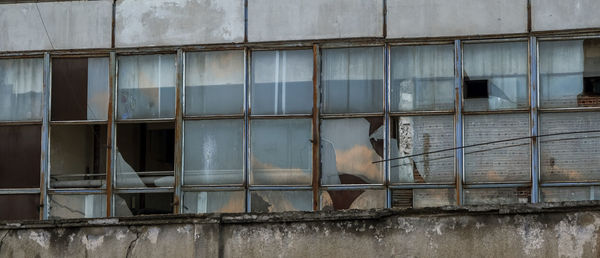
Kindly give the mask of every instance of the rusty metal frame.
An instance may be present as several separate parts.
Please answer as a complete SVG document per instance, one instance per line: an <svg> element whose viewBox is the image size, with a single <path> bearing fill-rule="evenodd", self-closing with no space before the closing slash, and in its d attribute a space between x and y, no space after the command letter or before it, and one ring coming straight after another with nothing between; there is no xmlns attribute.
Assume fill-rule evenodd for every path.
<svg viewBox="0 0 600 258"><path fill-rule="evenodd" d="M43 74L42 108L42 134L41 148L40 191L40 219L48 219L49 208L49 204L47 191L49 183L49 140L49 122L50 114L51 70L51 63L50 52L44 53Z"/></svg>
<svg viewBox="0 0 600 258"><path fill-rule="evenodd" d="M464 143L463 139L464 135L463 128L464 123L462 109L463 111L463 53L461 40L455 40L454 45L454 55L455 87L454 91L455 95L454 133L455 135L454 144L456 148L455 155L455 169L456 205L463 205L464 201L463 183L464 183L464 158L463 147Z"/></svg>
<svg viewBox="0 0 600 258"><path fill-rule="evenodd" d="M532 35L529 40L528 60L529 64L529 77L530 93L529 97L531 110L530 115L530 120L531 150L531 202L535 203L539 202L539 186L540 170L539 143L537 137L539 133L539 120L538 111L539 103L538 99L539 95L538 82L539 80L538 63L537 59L538 55L537 39Z"/></svg>
<svg viewBox="0 0 600 258"><path fill-rule="evenodd" d="M183 206L181 202L182 194L181 189L183 174L183 114L184 102L183 101L184 73L183 67L185 58L184 53L180 48L177 52L176 71L176 97L175 120L175 131L174 160L174 185L173 210L175 214L183 213Z"/></svg>

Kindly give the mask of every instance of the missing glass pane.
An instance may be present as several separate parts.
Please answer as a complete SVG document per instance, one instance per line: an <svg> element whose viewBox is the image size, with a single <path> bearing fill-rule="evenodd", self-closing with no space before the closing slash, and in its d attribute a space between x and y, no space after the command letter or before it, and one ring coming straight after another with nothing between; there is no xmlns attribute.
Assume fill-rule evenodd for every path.
<svg viewBox="0 0 600 258"><path fill-rule="evenodd" d="M173 203L173 193L133 193L131 194L121 194L115 195L115 201L114 205L115 209L115 216L147 215L145 214L168 214L173 212L172 202Z"/></svg>
<svg viewBox="0 0 600 258"><path fill-rule="evenodd" d="M58 58L52 60L52 85L51 118L53 121L76 120L106 120L108 109L108 82L109 78L108 71L108 58Z"/></svg>
<svg viewBox="0 0 600 258"><path fill-rule="evenodd" d="M385 207L386 197L386 190L360 190L333 190L321 192L320 201L321 210L332 210L355 209L364 209L381 208Z"/></svg>
<svg viewBox="0 0 600 258"><path fill-rule="evenodd" d="M24 125L20 126L0 126L0 188L40 188L40 183L41 135L41 126L37 125ZM12 207L10 206L0 206L1 207Z"/></svg>
<svg viewBox="0 0 600 258"><path fill-rule="evenodd" d="M117 158L116 162L117 176L117 187L168 187L173 186L174 180L173 176L174 166L174 125L171 123L143 123L141 124L121 124L117 125Z"/></svg>
<svg viewBox="0 0 600 258"><path fill-rule="evenodd" d="M311 211L313 206L312 193L311 191L257 191L251 193L251 212L272 212L295 211Z"/></svg>
<svg viewBox="0 0 600 258"><path fill-rule="evenodd" d="M81 218L94 218L106 216L106 195L92 194L88 195L76 194L67 195L61 194L57 195L50 195L49 198L50 205L49 212L49 218L52 219Z"/></svg>
<svg viewBox="0 0 600 258"><path fill-rule="evenodd" d="M39 220L39 209L40 205L39 198L39 194L33 194L29 195L23 194L18 195L0 195L0 220Z"/></svg>
<svg viewBox="0 0 600 258"><path fill-rule="evenodd" d="M106 125L66 125L64 126L51 126L50 159L50 169L51 173L50 182L50 186L54 188L105 187L106 163L106 156L107 130Z"/></svg>
<svg viewBox="0 0 600 258"><path fill-rule="evenodd" d="M482 98L486 98L486 100L489 96L488 89L488 80L465 80L465 98L467 99Z"/></svg>

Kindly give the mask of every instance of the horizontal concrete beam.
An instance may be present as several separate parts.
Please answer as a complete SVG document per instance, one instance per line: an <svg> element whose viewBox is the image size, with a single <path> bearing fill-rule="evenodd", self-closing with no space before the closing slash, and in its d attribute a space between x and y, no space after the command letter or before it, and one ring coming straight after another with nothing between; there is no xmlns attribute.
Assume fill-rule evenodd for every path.
<svg viewBox="0 0 600 258"><path fill-rule="evenodd" d="M116 6L116 16L115 35L116 47L160 46L244 42L244 1L238 0L118 0Z"/></svg>
<svg viewBox="0 0 600 258"><path fill-rule="evenodd" d="M75 2L30 3L22 4L0 4L0 51L21 51L36 50L71 49L111 48L112 1Z"/></svg>
<svg viewBox="0 0 600 258"><path fill-rule="evenodd" d="M598 243L600 231L600 201L556 204L537 204L498 206L451 207L401 210L353 210L334 212L297 212L262 214L226 214L148 216L130 218L84 219L12 223L0 223L0 257L238 257L514 257L598 257L600 250Z"/></svg>
<svg viewBox="0 0 600 258"><path fill-rule="evenodd" d="M483 35L523 33L527 32L527 0L451 0L425 0L421 1L409 0L387 0L387 38L408 38Z"/></svg>
<svg viewBox="0 0 600 258"><path fill-rule="evenodd" d="M253 42L279 41L286 40L329 39L342 38L383 37L383 0L250 0L248 4L248 41Z"/></svg>
<svg viewBox="0 0 600 258"><path fill-rule="evenodd" d="M567 1L561 0L531 0L532 26L532 30L537 31L545 31L575 29L600 28L600 15L598 15L598 10L600 10L600 1L596 0L571 0Z"/></svg>

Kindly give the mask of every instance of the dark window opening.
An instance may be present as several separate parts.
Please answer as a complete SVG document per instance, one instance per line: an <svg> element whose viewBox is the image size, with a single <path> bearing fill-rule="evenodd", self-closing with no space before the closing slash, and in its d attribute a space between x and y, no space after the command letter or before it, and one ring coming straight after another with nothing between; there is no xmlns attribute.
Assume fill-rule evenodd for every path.
<svg viewBox="0 0 600 258"><path fill-rule="evenodd" d="M41 141L41 126L37 125L24 125L20 126L0 126L0 188L40 188L40 183ZM0 210L4 207L12 207L10 206L0 206Z"/></svg>
<svg viewBox="0 0 600 258"><path fill-rule="evenodd" d="M121 216L143 215L148 214L167 214L172 213L173 193L135 193L131 194L120 194L115 197L115 216Z"/></svg>
<svg viewBox="0 0 600 258"><path fill-rule="evenodd" d="M464 84L465 94L465 99L484 98L488 98L489 96L488 85L488 80L465 80L465 86Z"/></svg>
<svg viewBox="0 0 600 258"><path fill-rule="evenodd" d="M39 209L40 205L39 198L39 194L20 194L18 195L0 195L0 220L39 220Z"/></svg>

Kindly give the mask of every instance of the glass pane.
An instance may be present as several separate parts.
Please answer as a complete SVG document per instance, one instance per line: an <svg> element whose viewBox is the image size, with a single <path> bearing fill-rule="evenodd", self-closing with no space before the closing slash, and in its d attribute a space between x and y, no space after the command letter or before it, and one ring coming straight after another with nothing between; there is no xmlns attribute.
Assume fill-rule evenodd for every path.
<svg viewBox="0 0 600 258"><path fill-rule="evenodd" d="M479 189L464 189L464 199L465 205L470 205L503 204L526 203L530 202L530 187L525 187L523 188L501 188Z"/></svg>
<svg viewBox="0 0 600 258"><path fill-rule="evenodd" d="M231 114L240 114L243 112L244 90L244 51L234 50L236 51L218 51L187 53L185 57L186 62L185 79L185 115L208 115Z"/></svg>
<svg viewBox="0 0 600 258"><path fill-rule="evenodd" d="M91 187L105 187L107 130L106 125L82 125L68 126L52 126L50 132L51 136L50 149L50 169L51 173L50 182L51 187L55 188L72 187L70 188Z"/></svg>
<svg viewBox="0 0 600 258"><path fill-rule="evenodd" d="M580 112L578 113L544 113L540 115L540 132L542 135L551 134L561 134L559 135L540 138L540 160L541 180L545 182L552 181L565 181L569 182L599 180L600 176L598 169L600 165L600 133L572 133L575 132L583 132L591 130L598 130L600 127L600 113L596 112Z"/></svg>
<svg viewBox="0 0 600 258"><path fill-rule="evenodd" d="M295 211L313 211L313 196L312 191L257 191L251 193L251 212L272 212Z"/></svg>
<svg viewBox="0 0 600 258"><path fill-rule="evenodd" d="M143 55L139 56L122 56L118 57L118 119L163 118L173 118L175 111L175 86L176 82L175 59L175 55Z"/></svg>
<svg viewBox="0 0 600 258"><path fill-rule="evenodd" d="M146 124L117 124L117 153L116 164L117 178L116 182L118 187L169 187L174 185L174 142L175 138L174 131L174 125L170 123L150 123Z"/></svg>
<svg viewBox="0 0 600 258"><path fill-rule="evenodd" d="M584 40L556 41L542 41L539 43L540 97L540 105L545 108L558 107L595 107L600 106L600 54L600 39L586 39Z"/></svg>
<svg viewBox="0 0 600 258"><path fill-rule="evenodd" d="M286 114L308 114L312 112L313 94L313 54L312 50L290 50L286 51L257 51L252 53L252 67L251 110L253 115Z"/></svg>
<svg viewBox="0 0 600 258"><path fill-rule="evenodd" d="M396 189L392 190L392 208L411 208L436 207L456 204L456 191L453 187L452 189Z"/></svg>
<svg viewBox="0 0 600 258"><path fill-rule="evenodd" d="M452 150L454 146L454 116L406 116L404 117L392 117L391 122L391 140L390 144L391 158L396 160L390 160L391 181L399 183L429 183L454 182L454 156L455 150ZM418 155L401 159L394 159L412 155ZM436 153L429 153L449 149L451 150Z"/></svg>
<svg viewBox="0 0 600 258"><path fill-rule="evenodd" d="M468 111L495 110L502 110L528 107L528 79L527 75L528 71L528 59L527 42L506 42L504 43L465 44L463 50L464 55L463 59L464 69L464 87L463 97L465 101L464 109Z"/></svg>
<svg viewBox="0 0 600 258"><path fill-rule="evenodd" d="M21 126L0 126L0 188L40 188L41 141L41 125L23 125ZM0 206L1 207L11 207L9 206Z"/></svg>
<svg viewBox="0 0 600 258"><path fill-rule="evenodd" d="M250 180L251 184L264 185L310 185L312 181L312 132L311 119L296 119L270 120L251 120L251 169Z"/></svg>
<svg viewBox="0 0 600 258"><path fill-rule="evenodd" d="M58 58L52 60L52 85L51 118L53 121L76 120L107 120L109 89L109 62L108 58Z"/></svg>
<svg viewBox="0 0 600 258"><path fill-rule="evenodd" d="M383 111L383 49L380 47L369 47L367 48L356 48L326 49L322 50L322 85L323 89L322 96L322 113L366 113L379 112Z"/></svg>
<svg viewBox="0 0 600 258"><path fill-rule="evenodd" d="M541 198L542 202L556 202L573 201L577 201L600 200L600 187L596 186L585 186L583 187L549 187L541 188Z"/></svg>
<svg viewBox="0 0 600 258"><path fill-rule="evenodd" d="M321 181L323 185L342 184L379 184L383 183L383 163L372 163L383 159L384 132L383 119L378 117L373 118L331 119L321 121L321 172L322 176Z"/></svg>
<svg viewBox="0 0 600 258"><path fill-rule="evenodd" d="M0 195L0 208L0 220L39 220L39 209L40 205L39 194L22 194L18 195Z"/></svg>
<svg viewBox="0 0 600 258"><path fill-rule="evenodd" d="M106 195L96 195L92 194L88 195L82 195L78 194L76 195L50 195L49 198L50 205L49 210L49 218L52 219L85 218L89 218L106 217Z"/></svg>
<svg viewBox="0 0 600 258"><path fill-rule="evenodd" d="M42 120L42 98L43 76L43 59L37 58L35 59L0 59L0 121L35 120Z"/></svg>
<svg viewBox="0 0 600 258"><path fill-rule="evenodd" d="M185 162L184 185L239 184L243 183L243 172L244 156L243 137L244 121L240 119L233 119L229 120L214 120L186 121L184 130L185 134L184 155Z"/></svg>
<svg viewBox="0 0 600 258"><path fill-rule="evenodd" d="M408 46L392 47L391 52L391 111L397 111L430 110L454 110L454 49L453 45L426 45L424 46Z"/></svg>
<svg viewBox="0 0 600 258"><path fill-rule="evenodd" d="M237 213L245 211L245 201L246 199L244 191L238 191L226 192L217 191L213 192L184 192L183 196L184 204L184 213Z"/></svg>
<svg viewBox="0 0 600 258"><path fill-rule="evenodd" d="M338 190L322 191L320 198L320 210L333 210L356 209L363 209L384 208L386 201L386 190L364 190L359 189L355 190Z"/></svg>
<svg viewBox="0 0 600 258"><path fill-rule="evenodd" d="M465 179L467 183L506 182L525 181L530 181L531 161L531 152L530 139L526 139L506 141L505 140L529 136L529 114L525 113L521 114L468 115L464 117L464 142L465 146L480 144L484 145L472 147L466 147L464 151L465 173ZM498 143L490 143L488 142L503 141Z"/></svg>
<svg viewBox="0 0 600 258"><path fill-rule="evenodd" d="M114 195L115 216L127 216L151 214L168 214L173 212L172 202L173 204L173 193L134 193L130 194L120 194Z"/></svg>

